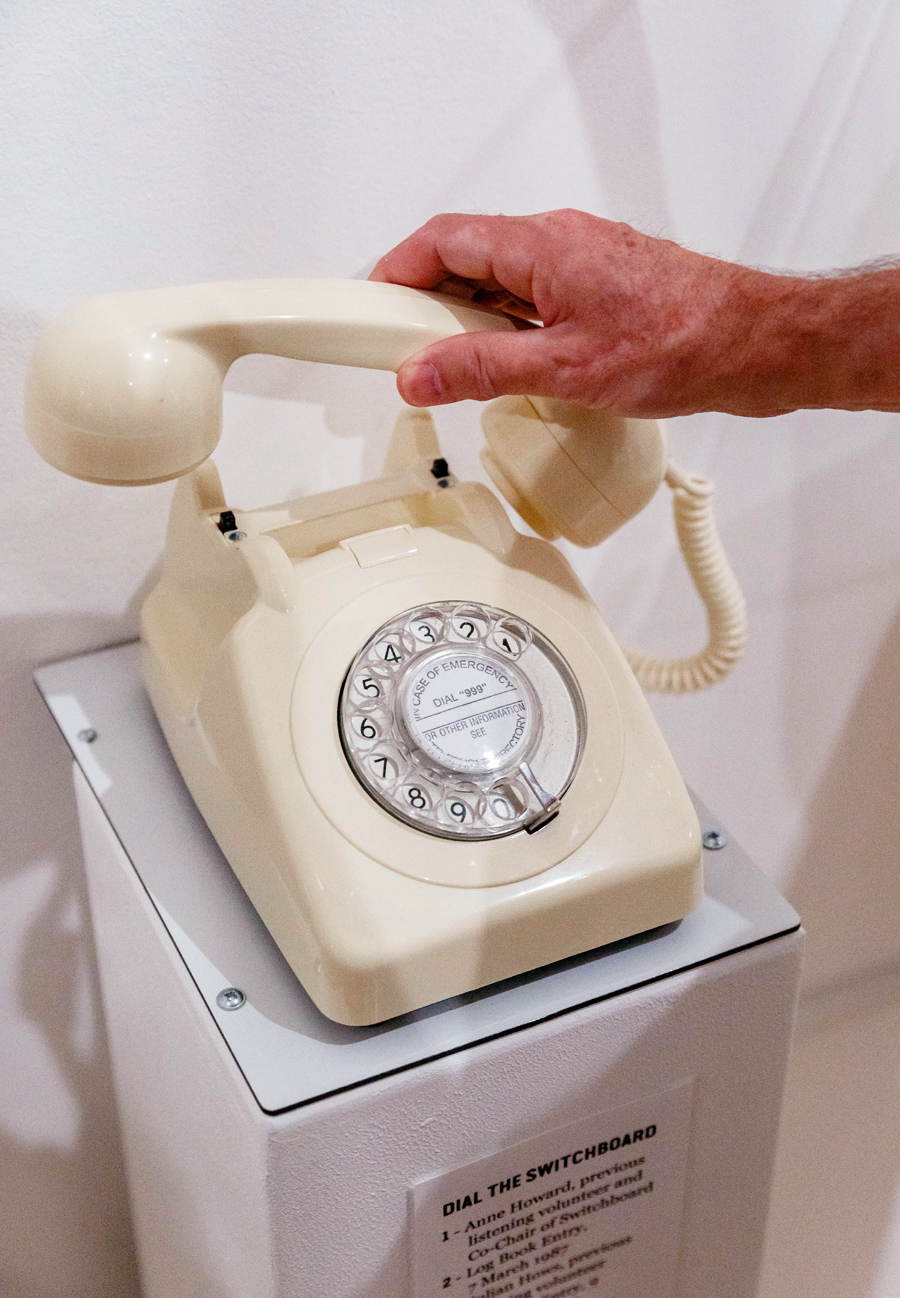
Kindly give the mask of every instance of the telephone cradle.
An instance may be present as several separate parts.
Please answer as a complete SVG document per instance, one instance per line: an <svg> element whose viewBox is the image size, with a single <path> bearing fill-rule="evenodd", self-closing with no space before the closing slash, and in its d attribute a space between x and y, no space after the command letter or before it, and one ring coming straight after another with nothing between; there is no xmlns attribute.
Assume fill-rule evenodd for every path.
<svg viewBox="0 0 900 1298"><path fill-rule="evenodd" d="M702 895L701 836L693 807L635 676L656 687L697 688L722 676L740 656L746 634L742 599L716 539L707 483L671 465L659 426L540 398L503 398L485 408L485 466L500 491L539 536L522 535L490 488L453 477L428 412L405 409L398 419L381 479L261 509L243 510L225 499L210 454L221 432L221 379L236 357L254 351L391 370L434 339L485 328L514 329L513 321L436 294L358 281L276 280L207 285L97 298L64 314L45 333L31 362L26 389L26 428L44 458L74 476L120 485L177 477L161 573L141 613L143 675L152 704L186 784L247 894L310 997L327 1017L353 1026L374 1023L681 919L698 905ZM674 490L679 537L709 614L710 643L700 655L668 663L623 653L553 538L595 545L645 505L665 477Z"/></svg>

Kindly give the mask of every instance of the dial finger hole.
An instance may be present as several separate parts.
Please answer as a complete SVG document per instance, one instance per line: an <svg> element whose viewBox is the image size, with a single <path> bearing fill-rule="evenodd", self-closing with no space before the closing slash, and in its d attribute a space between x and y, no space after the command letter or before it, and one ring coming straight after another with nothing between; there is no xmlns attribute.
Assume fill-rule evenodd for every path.
<svg viewBox="0 0 900 1298"><path fill-rule="evenodd" d="M438 808L438 820L443 824L460 829L471 829L480 818L479 800L471 796L452 792L444 796Z"/></svg>
<svg viewBox="0 0 900 1298"><path fill-rule="evenodd" d="M378 665L391 671L395 670L407 657L407 650L403 643L403 637L398 633L394 633L375 642L372 651L372 656Z"/></svg>
<svg viewBox="0 0 900 1298"><path fill-rule="evenodd" d="M522 816L528 805L527 795L513 781L502 781L495 785L487 795L487 804L490 815L500 822L511 822Z"/></svg>
<svg viewBox="0 0 900 1298"><path fill-rule="evenodd" d="M448 638L458 643L465 644L473 644L483 639L488 631L490 623L483 610L475 606L461 605L455 609L451 618Z"/></svg>
<svg viewBox="0 0 900 1298"><path fill-rule="evenodd" d="M442 640L444 633L444 621L440 614L430 610L426 610L410 620L407 628L418 650L438 643Z"/></svg>
<svg viewBox="0 0 900 1298"><path fill-rule="evenodd" d="M509 800L498 794L494 794L489 800L490 811L493 817L502 822L510 822L515 819L515 809Z"/></svg>
<svg viewBox="0 0 900 1298"><path fill-rule="evenodd" d="M488 637L488 644L506 657L514 660L521 656L530 643L530 636L526 628L522 624L510 619L505 619L496 623Z"/></svg>
<svg viewBox="0 0 900 1298"><path fill-rule="evenodd" d="M381 718L369 713L360 712L354 715L351 722L351 728L356 738L364 744L369 744L377 740L382 734Z"/></svg>
<svg viewBox="0 0 900 1298"><path fill-rule="evenodd" d="M385 680L380 674L376 674L374 670L360 672L353 679L353 690L356 698L369 701L381 698L384 693Z"/></svg>
<svg viewBox="0 0 900 1298"><path fill-rule="evenodd" d="M433 785L423 780L417 779L404 784L398 792L399 801L411 812L417 814L425 814L431 811L439 797L439 790Z"/></svg>
<svg viewBox="0 0 900 1298"><path fill-rule="evenodd" d="M378 745L365 757L365 764L368 770L372 774L379 785L386 787L394 784L399 777L404 765L400 754L395 748L382 745Z"/></svg>

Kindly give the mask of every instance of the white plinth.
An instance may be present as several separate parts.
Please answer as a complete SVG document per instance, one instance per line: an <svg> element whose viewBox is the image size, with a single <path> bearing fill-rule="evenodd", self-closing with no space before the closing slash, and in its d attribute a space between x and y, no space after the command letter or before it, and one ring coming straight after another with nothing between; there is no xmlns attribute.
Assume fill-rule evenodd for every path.
<svg viewBox="0 0 900 1298"><path fill-rule="evenodd" d="M259 922L182 786L139 685L134 645L43 668L37 681L77 758L76 779L95 931L146 1297L168 1298L402 1298L410 1294L410 1239L423 1223L410 1215L410 1190L418 1183L622 1106L663 1105L658 1095L692 1082L677 1258L663 1265L642 1298L754 1298L784 1074L796 995L801 938L796 915L734 845L707 855L707 897L699 912L676 925L371 1029L333 1025L315 1010ZM450 1278L449 1298L495 1298L506 1287L480 1275ZM595 1298L632 1298L609 1269L573 1282ZM214 998L226 986L241 987L247 1003L234 1013L218 1009ZM513 1277L510 1298L531 1292L527 1278ZM611 1233L622 1207L608 1208ZM91 744L77 736L92 728L98 736Z"/></svg>

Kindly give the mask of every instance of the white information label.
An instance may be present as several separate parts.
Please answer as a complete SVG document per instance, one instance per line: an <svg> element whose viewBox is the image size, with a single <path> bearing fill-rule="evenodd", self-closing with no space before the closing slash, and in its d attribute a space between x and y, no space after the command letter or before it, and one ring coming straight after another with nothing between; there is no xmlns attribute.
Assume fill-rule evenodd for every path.
<svg viewBox="0 0 900 1298"><path fill-rule="evenodd" d="M418 1184L411 1192L413 1298L571 1298L670 1298L675 1284L690 1129L693 1083L688 1084L545 1133L490 1157Z"/></svg>

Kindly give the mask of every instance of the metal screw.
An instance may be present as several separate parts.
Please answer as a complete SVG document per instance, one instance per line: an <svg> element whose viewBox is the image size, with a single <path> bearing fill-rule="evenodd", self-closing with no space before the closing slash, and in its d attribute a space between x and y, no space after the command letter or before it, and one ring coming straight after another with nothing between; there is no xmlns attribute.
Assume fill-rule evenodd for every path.
<svg viewBox="0 0 900 1298"><path fill-rule="evenodd" d="M227 540L231 542L238 542L246 538L247 534L240 530L236 530L227 534Z"/></svg>
<svg viewBox="0 0 900 1298"><path fill-rule="evenodd" d="M702 844L705 849L710 850L719 850L725 847L728 842L728 838L723 832L716 830L711 830L703 833L702 838Z"/></svg>
<svg viewBox="0 0 900 1298"><path fill-rule="evenodd" d="M79 741L90 744L96 741L98 737L97 731L92 728L87 728L78 732L77 737Z"/></svg>
<svg viewBox="0 0 900 1298"><path fill-rule="evenodd" d="M218 1007L224 1010L231 1011L241 1008L244 1004L246 999L244 994L240 989L233 987L229 987L224 989L217 995L216 1000Z"/></svg>

